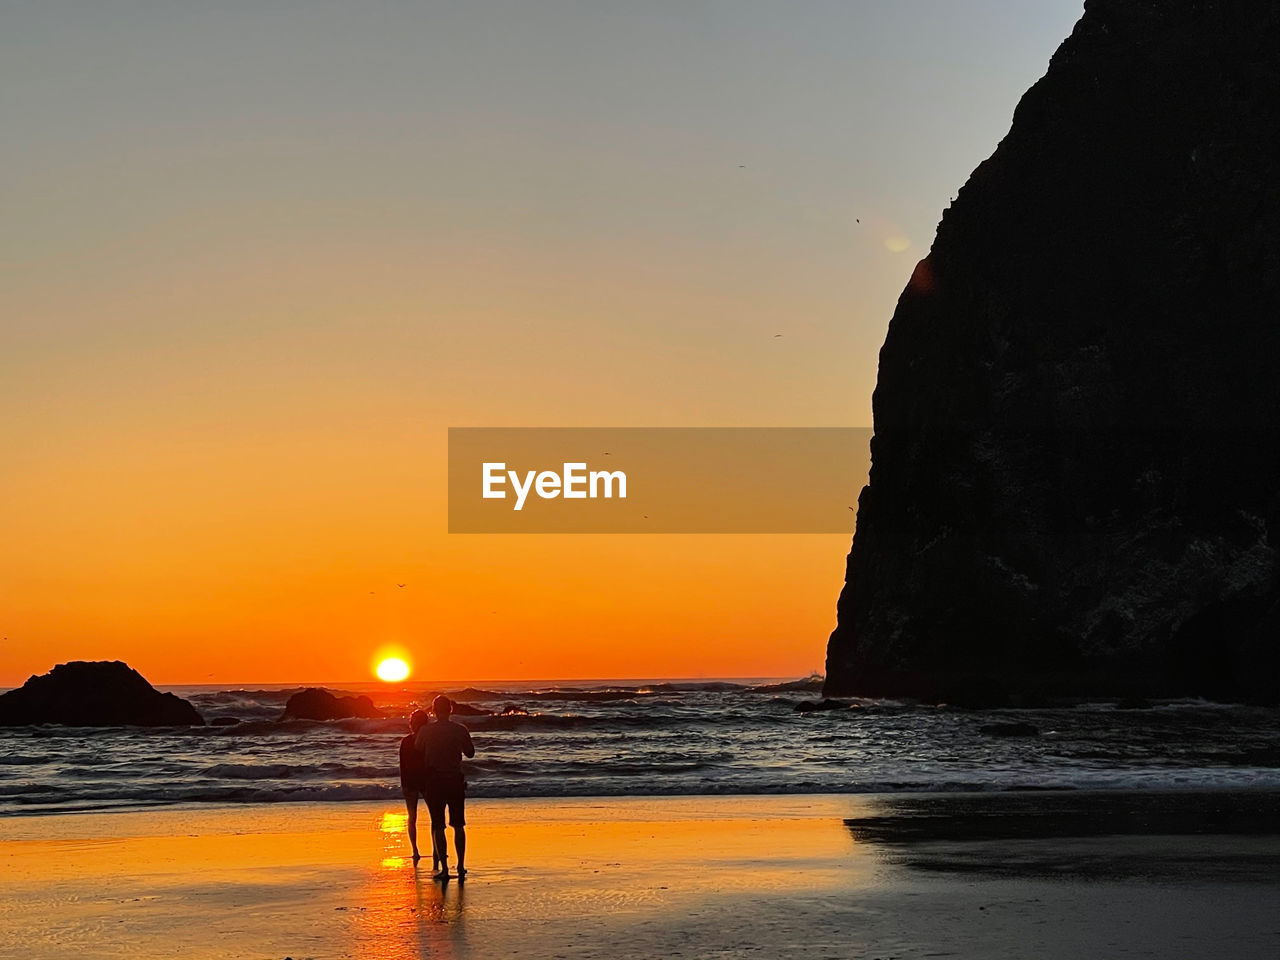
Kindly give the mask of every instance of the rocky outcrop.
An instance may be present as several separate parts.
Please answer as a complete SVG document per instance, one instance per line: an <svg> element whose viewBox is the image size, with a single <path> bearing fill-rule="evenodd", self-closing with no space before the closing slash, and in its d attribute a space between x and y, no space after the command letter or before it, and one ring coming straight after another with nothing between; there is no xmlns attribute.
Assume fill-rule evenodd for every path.
<svg viewBox="0 0 1280 960"><path fill-rule="evenodd" d="M492 711L477 707L471 704L455 701L453 701L453 717L463 716L465 717L486 716L492 715ZM427 699L425 702L429 704L431 700Z"/></svg>
<svg viewBox="0 0 1280 960"><path fill-rule="evenodd" d="M355 718L382 718L386 715L366 696L337 696L322 688L308 688L290 696L280 720L331 720Z"/></svg>
<svg viewBox="0 0 1280 960"><path fill-rule="evenodd" d="M828 653L825 694L903 696L993 704L1024 695L1186 695L1276 701L1280 690L1280 189L1280 4L1226 0L1088 0L1083 18L1018 106L1009 133L944 214L933 246L901 295L880 355L870 481L859 498L857 527Z"/></svg>
<svg viewBox="0 0 1280 960"><path fill-rule="evenodd" d="M57 665L46 675L30 677L22 687L0 695L0 726L55 724L71 726L180 726L203 725L205 721L189 702L173 694L157 692L137 671L120 661L75 662Z"/></svg>

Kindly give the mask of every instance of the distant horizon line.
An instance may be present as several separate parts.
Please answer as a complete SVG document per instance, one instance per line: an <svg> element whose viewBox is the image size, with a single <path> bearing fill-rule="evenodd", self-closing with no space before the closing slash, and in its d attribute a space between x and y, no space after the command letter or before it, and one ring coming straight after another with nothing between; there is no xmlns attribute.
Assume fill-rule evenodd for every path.
<svg viewBox="0 0 1280 960"><path fill-rule="evenodd" d="M520 684L539 685L564 684L601 684L704 683L713 682L738 683L800 680L823 675L819 670L804 674L756 675L653 676L498 678L448 678L424 680L411 680L389 683L376 678L349 680L292 680L288 681L256 680L184 682L148 680L154 688L162 690L173 688L278 688L282 689L316 687L364 686L394 690L414 690L448 686L453 687L463 686ZM17 689L25 683L26 679L12 684L0 684L0 692Z"/></svg>
<svg viewBox="0 0 1280 960"><path fill-rule="evenodd" d="M303 687L340 685L344 686L361 685L386 688L390 690L438 686L462 686L482 684L561 684L565 683L584 684L614 683L621 684L723 682L742 682L804 679L817 674L753 675L727 676L720 675L690 676L635 676L500 678L448 678L424 680L408 680L390 683L372 677L368 679L311 681L234 681L235 685L253 684L262 687ZM207 681L198 683L152 682L155 687L212 687L223 686L232 681Z"/></svg>

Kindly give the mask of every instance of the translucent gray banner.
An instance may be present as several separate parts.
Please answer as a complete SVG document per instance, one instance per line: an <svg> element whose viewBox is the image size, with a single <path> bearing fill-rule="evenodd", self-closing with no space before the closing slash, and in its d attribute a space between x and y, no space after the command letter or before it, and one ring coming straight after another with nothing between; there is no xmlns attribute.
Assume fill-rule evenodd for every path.
<svg viewBox="0 0 1280 960"><path fill-rule="evenodd" d="M449 532L455 533L852 533L856 498L868 477L871 428L618 428L450 428L449 433Z"/></svg>

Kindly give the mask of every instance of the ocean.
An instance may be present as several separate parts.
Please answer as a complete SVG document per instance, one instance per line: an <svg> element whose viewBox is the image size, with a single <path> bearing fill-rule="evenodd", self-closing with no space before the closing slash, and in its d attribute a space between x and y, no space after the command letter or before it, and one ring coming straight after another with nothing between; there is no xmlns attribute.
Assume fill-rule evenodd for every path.
<svg viewBox="0 0 1280 960"><path fill-rule="evenodd" d="M293 687L227 689L202 686L163 688L190 699L207 720L235 718L234 725L171 729L39 727L0 729L0 814L29 814L203 802L248 803L398 799L397 747L410 710L440 690L491 715L458 718L472 731L478 755L468 763L468 793L476 797L669 795L1147 788L1280 787L1280 710L1186 700L1157 702L1142 710L1102 701L1052 709L974 711L888 700L855 700L851 709L799 713L797 704L817 699L820 680L526 682L427 690L420 686L327 685L337 693L365 693L390 715L387 720L279 721ZM1000 737L980 729L994 723L1028 723L1040 732L1035 737Z"/></svg>

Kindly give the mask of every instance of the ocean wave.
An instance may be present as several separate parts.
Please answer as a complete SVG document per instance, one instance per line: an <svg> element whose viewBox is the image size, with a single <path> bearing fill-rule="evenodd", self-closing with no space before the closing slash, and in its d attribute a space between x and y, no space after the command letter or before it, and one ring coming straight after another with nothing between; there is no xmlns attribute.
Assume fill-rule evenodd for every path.
<svg viewBox="0 0 1280 960"><path fill-rule="evenodd" d="M850 776L770 776L757 770L753 775L724 778L659 776L637 764L631 771L612 769L593 776L533 776L509 771L504 775L470 779L467 794L473 798L749 795L756 794L869 794L935 792L1002 792L1091 789L1113 790L1128 789L1280 788L1280 776L1260 776L1258 770L1238 770L1225 777L1214 771L1186 770L1162 775L1136 772L1009 779L992 776L933 778L928 777L875 779ZM313 802L398 801L400 793L397 781L367 782L283 784L276 782L225 784L207 781L177 783L122 782L89 789L62 789L43 784L12 785L0 790L0 811L37 813L190 803L249 804Z"/></svg>
<svg viewBox="0 0 1280 960"><path fill-rule="evenodd" d="M695 760L663 762L659 761L629 762L611 762L606 765L590 760L579 760L566 763L566 767L572 772L598 770L601 775L625 777L638 776L668 776L716 769L724 764L709 761Z"/></svg>
<svg viewBox="0 0 1280 960"><path fill-rule="evenodd" d="M622 701L633 701L643 698L653 697L657 695L655 691L638 688L629 689L599 690L578 690L572 689L537 691L523 693L516 697L508 697L509 700L522 700L590 703L604 703Z"/></svg>
<svg viewBox="0 0 1280 960"><path fill-rule="evenodd" d="M778 719L749 711L735 711L713 714L646 710L642 712L593 714L515 713L494 714L490 716L462 718L464 725L472 732L535 730L570 730L574 729L656 731L667 729L674 731L694 727L724 727L744 729L754 726L775 726ZM788 709L783 716L790 721L792 711Z"/></svg>
<svg viewBox="0 0 1280 960"><path fill-rule="evenodd" d="M406 723L402 718L347 718L338 720L266 720L250 721L228 726L213 726L184 728L184 732L194 735L215 737L292 736L315 733L336 732L355 734L403 734L407 732Z"/></svg>
<svg viewBox="0 0 1280 960"><path fill-rule="evenodd" d="M579 715L564 715L529 713L510 713L478 718L468 718L464 725L472 732L489 732L544 728L567 729L598 725L614 718L592 718Z"/></svg>
<svg viewBox="0 0 1280 960"><path fill-rule="evenodd" d="M816 678L747 687L730 682L564 684L524 690L467 688L451 693L509 713L461 718L476 738L477 758L468 764L472 797L912 792L923 790L1157 789L1222 786L1280 787L1280 711L1183 701L1153 703L1150 709L1119 711L1115 702L1015 711L963 711L894 700L852 700L860 709L802 714L794 708L815 695ZM191 693L208 716L237 715L244 723L196 728L16 728L0 730L0 813L182 803L254 803L399 799L397 746L406 729L404 718L276 721L290 691L200 690ZM1040 737L1009 740L984 736L979 729L989 719L1026 721L1041 730ZM408 705L413 692L378 690L375 703Z"/></svg>
<svg viewBox="0 0 1280 960"><path fill-rule="evenodd" d="M810 795L814 794L971 793L1140 789L1203 789L1207 787L1280 788L1276 779L1261 782L1248 775L1224 781L1192 776L1161 781L1144 778L1112 777L1078 782L1067 779L1052 779L1003 781L991 778L931 780L913 779L758 778L701 781L648 779L638 781L630 777L601 776L592 778L529 781L522 778L469 782L468 795L471 799L644 796ZM165 785L123 785L111 794L72 793L44 788L0 793L0 808L9 812L56 812L186 803L230 805L317 802L399 801L399 785L389 783L228 786L201 784Z"/></svg>
<svg viewBox="0 0 1280 960"><path fill-rule="evenodd" d="M226 691L191 693L186 698L192 702L218 706L264 707L268 706L278 708L283 706L296 691L257 691L235 690Z"/></svg>
<svg viewBox="0 0 1280 960"><path fill-rule="evenodd" d="M42 794L54 792L48 784L20 783L0 784L0 799L17 797L34 794Z"/></svg>
<svg viewBox="0 0 1280 960"><path fill-rule="evenodd" d="M355 780L392 779L398 777L398 767L392 765L366 766L331 763L293 765L281 763L271 764L221 763L208 766L201 770L202 775L217 779L240 780L319 779L338 780Z"/></svg>
<svg viewBox="0 0 1280 960"><path fill-rule="evenodd" d="M35 804L56 808L73 805L83 808L91 804L116 806L132 804L159 805L186 803L215 803L238 804L296 802L342 802L393 799L401 796L398 783L330 784L237 786L212 785L205 783L186 784L120 785L115 791L96 795L85 792L56 791L45 789L22 791L23 796L14 796L0 790L0 798L24 806Z"/></svg>
<svg viewBox="0 0 1280 960"><path fill-rule="evenodd" d="M502 692L468 687L458 690L445 692L451 699L462 702L483 701L494 701L507 700L519 697L524 691L510 691Z"/></svg>
<svg viewBox="0 0 1280 960"><path fill-rule="evenodd" d="M807 692L820 693L825 682L825 677L816 674L803 679L757 685L749 688L751 692L758 693L793 692Z"/></svg>
<svg viewBox="0 0 1280 960"><path fill-rule="evenodd" d="M179 762L161 762L141 760L126 760L113 762L104 762L88 765L74 765L56 768L55 776L60 780L70 779L90 781L99 780L114 781L126 777L153 778L159 776L180 776L190 773L190 765Z"/></svg>

